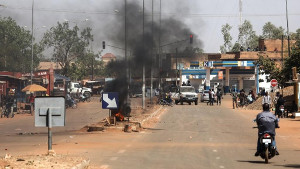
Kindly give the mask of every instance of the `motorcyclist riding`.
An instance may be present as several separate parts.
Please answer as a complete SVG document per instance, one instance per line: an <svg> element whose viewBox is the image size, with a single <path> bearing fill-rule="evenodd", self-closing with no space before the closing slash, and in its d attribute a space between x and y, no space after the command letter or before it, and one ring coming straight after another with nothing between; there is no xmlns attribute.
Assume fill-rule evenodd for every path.
<svg viewBox="0 0 300 169"><path fill-rule="evenodd" d="M275 128L279 128L278 123L278 119L273 113L269 111L269 105L268 103L264 103L263 106L263 112L259 113L256 118L256 122L259 130L258 131L257 151L255 154L255 156L259 156L261 152L260 153L261 149L260 138L263 134L267 133L271 135L273 139L272 146L276 147L275 136ZM279 154L276 148L276 156L277 155L279 155Z"/></svg>

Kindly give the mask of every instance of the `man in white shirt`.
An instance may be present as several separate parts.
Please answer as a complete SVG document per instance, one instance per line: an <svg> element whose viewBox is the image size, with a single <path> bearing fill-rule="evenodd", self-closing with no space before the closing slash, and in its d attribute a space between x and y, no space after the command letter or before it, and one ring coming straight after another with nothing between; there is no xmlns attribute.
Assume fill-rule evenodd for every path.
<svg viewBox="0 0 300 169"><path fill-rule="evenodd" d="M264 97L263 95L262 104L263 105L265 103L269 104L270 106L272 102L272 100L270 96L269 95L267 91Z"/></svg>

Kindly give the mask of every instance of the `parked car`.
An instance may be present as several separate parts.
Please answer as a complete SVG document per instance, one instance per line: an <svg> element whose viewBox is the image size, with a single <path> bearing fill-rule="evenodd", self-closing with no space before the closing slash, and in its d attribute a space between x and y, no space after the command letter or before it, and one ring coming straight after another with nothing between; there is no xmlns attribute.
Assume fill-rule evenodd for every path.
<svg viewBox="0 0 300 169"><path fill-rule="evenodd" d="M208 101L209 101L209 90L203 90L200 95L200 100L201 102Z"/></svg>

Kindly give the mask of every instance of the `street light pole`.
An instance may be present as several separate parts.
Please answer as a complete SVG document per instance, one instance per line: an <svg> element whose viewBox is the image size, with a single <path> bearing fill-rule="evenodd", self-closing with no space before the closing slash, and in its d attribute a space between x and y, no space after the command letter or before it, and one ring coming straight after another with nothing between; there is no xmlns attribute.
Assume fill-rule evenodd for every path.
<svg viewBox="0 0 300 169"><path fill-rule="evenodd" d="M33 42L34 44L33 39L34 38L33 35L34 31L33 33L34 28L33 30L34 21L33 19L34 19L33 15L34 17L34 0L32 0L32 29L31 32L32 32L31 37L31 56L32 54L31 59L31 85L33 82L33 57L34 53L33 49L34 51L33 46L34 46Z"/></svg>
<svg viewBox="0 0 300 169"><path fill-rule="evenodd" d="M152 105L153 90L153 64L154 60L153 55L154 42L153 33L153 24L154 18L153 20L154 6L154 1L152 0L152 23L151 27L152 25L151 31L152 35L152 39L151 54L151 73L150 77L151 75L150 79L151 77L150 92L150 102Z"/></svg>
<svg viewBox="0 0 300 169"><path fill-rule="evenodd" d="M290 43L289 30L288 17L288 7L287 0L286 1L286 15L287 27L287 31L288 45L288 57L290 57Z"/></svg>
<svg viewBox="0 0 300 169"><path fill-rule="evenodd" d="M143 98L142 99L142 106L144 110L145 108L145 59L143 59L143 79L142 94ZM142 36L143 44L143 58L145 58L144 42L144 0L143 1L143 38Z"/></svg>

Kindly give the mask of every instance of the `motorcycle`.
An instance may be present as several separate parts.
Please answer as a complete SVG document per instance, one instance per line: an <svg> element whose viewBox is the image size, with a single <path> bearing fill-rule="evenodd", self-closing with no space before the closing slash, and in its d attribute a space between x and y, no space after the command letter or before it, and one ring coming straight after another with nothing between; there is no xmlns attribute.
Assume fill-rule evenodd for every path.
<svg viewBox="0 0 300 169"><path fill-rule="evenodd" d="M84 95L80 95L79 100L81 102L86 102L84 101L89 102L91 101L91 95L87 93L82 94Z"/></svg>
<svg viewBox="0 0 300 169"><path fill-rule="evenodd" d="M268 163L269 159L273 158L276 154L276 147L272 146L273 140L272 136L268 133L264 133L260 138L261 150L260 149L261 154L260 152L260 157L265 160L265 163Z"/></svg>
<svg viewBox="0 0 300 169"><path fill-rule="evenodd" d="M264 134L260 136L259 141L260 139L260 149L259 153L260 152L259 156L266 161L264 162L267 163L269 162L269 159L273 158L276 154L276 147L273 146L273 143L274 139L270 134L266 132L265 134L264 132ZM254 119L253 122L256 122L256 119ZM276 126L276 128L279 128L279 126ZM258 127L253 127L256 128Z"/></svg>
<svg viewBox="0 0 300 169"><path fill-rule="evenodd" d="M5 117L9 118L9 117L13 118L14 116L13 107L13 103L7 103L2 107L1 118Z"/></svg>
<svg viewBox="0 0 300 169"><path fill-rule="evenodd" d="M165 106L163 105L173 106L174 104L174 102L166 99L160 99L159 104Z"/></svg>
<svg viewBox="0 0 300 169"><path fill-rule="evenodd" d="M287 115L287 111L285 111L284 106L285 105L280 105L278 110L276 110L276 114L278 115L278 118L285 118L283 117L287 118L288 116Z"/></svg>
<svg viewBox="0 0 300 169"><path fill-rule="evenodd" d="M67 99L65 103L66 108L73 107L71 108L75 109L77 108L77 104L75 100L76 99L71 98L69 99Z"/></svg>

